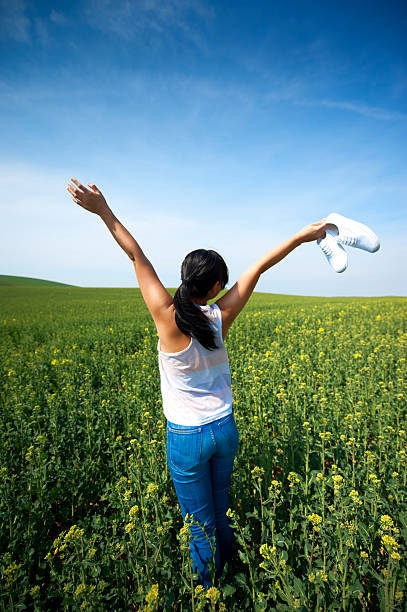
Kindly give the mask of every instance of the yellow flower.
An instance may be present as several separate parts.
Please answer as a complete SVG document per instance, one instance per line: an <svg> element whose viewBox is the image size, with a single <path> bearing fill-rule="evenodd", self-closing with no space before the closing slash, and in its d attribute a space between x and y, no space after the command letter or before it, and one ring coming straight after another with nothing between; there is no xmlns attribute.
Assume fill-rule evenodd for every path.
<svg viewBox="0 0 407 612"><path fill-rule="evenodd" d="M380 524L381 530L386 531L390 531L394 528L394 523L392 519L389 515L382 515L380 518Z"/></svg>
<svg viewBox="0 0 407 612"><path fill-rule="evenodd" d="M154 583L156 584L153 584L148 594L147 594L145 599L147 604L148 604L148 608L158 602L158 583Z"/></svg>
<svg viewBox="0 0 407 612"><path fill-rule="evenodd" d="M352 499L353 503L357 505L361 505L362 503L362 501L360 500L358 491L354 490L350 491L349 495Z"/></svg>
<svg viewBox="0 0 407 612"><path fill-rule="evenodd" d="M132 520L136 517L139 510L139 507L136 505L134 505L129 511L129 515Z"/></svg>
<svg viewBox="0 0 407 612"><path fill-rule="evenodd" d="M263 544L262 546L261 544L259 551L261 555L264 559L271 560L271 555L275 553L276 552L276 548L275 547L271 547L267 544Z"/></svg>
<svg viewBox="0 0 407 612"><path fill-rule="evenodd" d="M189 523L185 522L182 528L180 529L179 533L179 537L181 544L181 548L187 548L189 543L190 533L189 529L188 524Z"/></svg>
<svg viewBox="0 0 407 612"><path fill-rule="evenodd" d="M322 517L320 515L313 513L307 516L308 520L312 523L314 531L319 531L320 529L320 525L322 521Z"/></svg>
<svg viewBox="0 0 407 612"><path fill-rule="evenodd" d="M72 525L65 537L65 541L68 542L73 542L78 541L83 537L84 533L84 529L79 529L75 523L74 525Z"/></svg>
<svg viewBox="0 0 407 612"><path fill-rule="evenodd" d="M276 480L272 480L271 483L271 484L268 489L270 496L273 497L277 498L279 495L281 491L281 484L280 482Z"/></svg>
<svg viewBox="0 0 407 612"><path fill-rule="evenodd" d="M387 534L384 534L381 539L382 546L386 548L390 555L393 553L396 553L398 548L399 548L399 545L395 539L391 536Z"/></svg>
<svg viewBox="0 0 407 612"><path fill-rule="evenodd" d="M323 570L321 570L317 572L317 574L322 581L327 582L328 578L326 572Z"/></svg>
<svg viewBox="0 0 407 612"><path fill-rule="evenodd" d="M30 589L30 593L31 597L35 599L39 594L40 590L40 586L38 585L36 585Z"/></svg>
<svg viewBox="0 0 407 612"><path fill-rule="evenodd" d="M35 454L35 448L32 444L30 447L29 446L25 455L26 460L30 463L31 461L32 463L34 452Z"/></svg>
<svg viewBox="0 0 407 612"><path fill-rule="evenodd" d="M323 440L330 439L328 438L332 437L332 433L329 431L325 431L327 432L321 432L319 433L319 437Z"/></svg>
<svg viewBox="0 0 407 612"><path fill-rule="evenodd" d="M333 475L334 487L334 494L336 495L340 494L339 493L340 488L344 485L344 480L342 476L338 474L337 475Z"/></svg>
<svg viewBox="0 0 407 612"><path fill-rule="evenodd" d="M79 596L86 591L86 586L84 583L80 583L82 584L79 584L75 591L75 596Z"/></svg>
<svg viewBox="0 0 407 612"><path fill-rule="evenodd" d="M204 597L204 592L205 590L203 586L199 584L199 585L196 586L195 591L194 593L195 597L200 599L203 595Z"/></svg>
<svg viewBox="0 0 407 612"><path fill-rule="evenodd" d="M150 483L147 488L146 500L147 499L149 499L151 497L156 497L156 493L157 493L159 488L157 484L153 483Z"/></svg>
<svg viewBox="0 0 407 612"><path fill-rule="evenodd" d="M14 582L17 577L19 568L21 567L21 564L12 563L9 566L4 569L3 576L6 586L6 588L9 588L12 583Z"/></svg>
<svg viewBox="0 0 407 612"><path fill-rule="evenodd" d="M297 473L293 472L290 472L288 475L288 479L290 488L294 487L294 486L300 482L300 478L299 478Z"/></svg>
<svg viewBox="0 0 407 612"><path fill-rule="evenodd" d="M206 594L206 598L211 601L212 606L216 604L220 597L220 593L218 589L216 587L212 586L207 590Z"/></svg>
<svg viewBox="0 0 407 612"><path fill-rule="evenodd" d="M265 470L262 467L256 466L251 470L252 477L255 478L261 479L264 475Z"/></svg>

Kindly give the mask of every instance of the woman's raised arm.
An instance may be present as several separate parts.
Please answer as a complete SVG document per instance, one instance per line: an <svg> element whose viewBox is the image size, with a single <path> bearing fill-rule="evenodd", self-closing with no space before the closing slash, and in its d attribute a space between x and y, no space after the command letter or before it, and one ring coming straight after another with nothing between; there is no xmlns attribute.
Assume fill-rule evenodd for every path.
<svg viewBox="0 0 407 612"><path fill-rule="evenodd" d="M157 275L151 263L144 254L138 243L112 212L100 190L93 184L88 184L91 189L87 189L74 178L70 179L75 185L68 184L68 190L71 194L74 201L85 209L100 216L117 242L133 262L142 295L147 306L156 324L163 316L167 316L168 310L173 303L172 297L162 284Z"/></svg>

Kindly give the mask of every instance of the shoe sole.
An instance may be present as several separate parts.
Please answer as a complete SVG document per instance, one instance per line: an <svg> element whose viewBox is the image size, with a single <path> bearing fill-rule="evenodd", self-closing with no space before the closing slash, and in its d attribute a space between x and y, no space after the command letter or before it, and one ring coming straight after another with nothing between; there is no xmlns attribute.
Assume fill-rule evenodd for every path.
<svg viewBox="0 0 407 612"><path fill-rule="evenodd" d="M338 270L335 269L332 265L324 252L323 252L321 247L320 247L329 265L336 273L340 273L344 272L347 268L348 266L348 262L345 263L344 267ZM320 246L320 242L324 239L323 238L319 238L318 240L317 238L317 245ZM346 253L345 249L342 247L341 247L344 252ZM330 231L326 232L330 234L332 235ZM338 241L337 241L338 243L340 242Z"/></svg>

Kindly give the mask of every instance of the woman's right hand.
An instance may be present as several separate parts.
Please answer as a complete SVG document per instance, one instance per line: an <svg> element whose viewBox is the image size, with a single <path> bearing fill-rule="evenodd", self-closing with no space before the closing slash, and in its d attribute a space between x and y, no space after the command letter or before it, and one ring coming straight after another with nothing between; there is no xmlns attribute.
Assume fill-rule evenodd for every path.
<svg viewBox="0 0 407 612"><path fill-rule="evenodd" d="M312 223L304 227L295 235L300 243L308 242L316 240L319 238L325 237L325 232L327 224L325 218L318 222Z"/></svg>
<svg viewBox="0 0 407 612"><path fill-rule="evenodd" d="M71 178L71 180L75 185L69 183L67 189L70 193L74 202L78 204L85 209L97 215L101 216L105 213L111 211L101 191L93 184L88 183L89 189L82 185L78 180Z"/></svg>

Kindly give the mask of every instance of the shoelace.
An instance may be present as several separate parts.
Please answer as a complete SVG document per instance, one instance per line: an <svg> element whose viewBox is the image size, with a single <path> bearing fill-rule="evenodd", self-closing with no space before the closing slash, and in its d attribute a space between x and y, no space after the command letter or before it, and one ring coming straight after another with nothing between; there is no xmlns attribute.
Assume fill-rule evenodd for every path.
<svg viewBox="0 0 407 612"><path fill-rule="evenodd" d="M319 244L319 245L324 253L329 257L333 255L333 251L332 249L326 241L322 240Z"/></svg>
<svg viewBox="0 0 407 612"><path fill-rule="evenodd" d="M340 242L347 245L352 246L353 246L356 244L357 238L354 236L348 236L344 235L346 236L340 236Z"/></svg>

